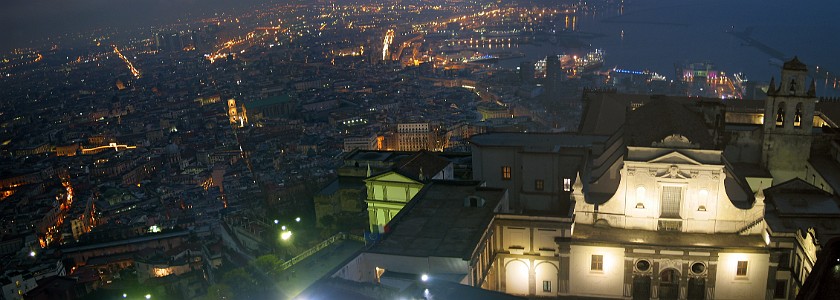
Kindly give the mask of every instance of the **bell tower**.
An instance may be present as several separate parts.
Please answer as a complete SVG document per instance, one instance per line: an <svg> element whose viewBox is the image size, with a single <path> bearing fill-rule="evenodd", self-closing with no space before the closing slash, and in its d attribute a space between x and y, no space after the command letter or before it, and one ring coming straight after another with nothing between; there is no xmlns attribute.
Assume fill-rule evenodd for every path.
<svg viewBox="0 0 840 300"><path fill-rule="evenodd" d="M812 79L811 84L806 84L808 70L806 65L795 57L783 64L781 75L781 82L777 85L774 77L770 82L767 92L767 97L763 122L762 163L770 172L774 179L774 183L780 183L798 177L803 178L806 164L810 154L815 104L817 100L815 92L815 83Z"/></svg>

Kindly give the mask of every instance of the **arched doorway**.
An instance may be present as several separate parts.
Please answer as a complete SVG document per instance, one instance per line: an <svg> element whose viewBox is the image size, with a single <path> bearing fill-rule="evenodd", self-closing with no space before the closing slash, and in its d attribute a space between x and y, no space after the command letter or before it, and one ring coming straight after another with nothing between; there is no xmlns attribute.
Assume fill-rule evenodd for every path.
<svg viewBox="0 0 840 300"><path fill-rule="evenodd" d="M505 268L506 274L505 282L506 286L506 292L510 294L521 295L529 295L529 266L524 262L519 260L515 260L507 263Z"/></svg>
<svg viewBox="0 0 840 300"><path fill-rule="evenodd" d="M647 300L651 298L651 282L652 280L650 276L635 276L633 279L633 300Z"/></svg>
<svg viewBox="0 0 840 300"><path fill-rule="evenodd" d="M674 269L667 269L660 272L659 295L659 300L675 300L679 299L679 273Z"/></svg>
<svg viewBox="0 0 840 300"><path fill-rule="evenodd" d="M688 300L705 300L705 278L691 278L688 280L687 297Z"/></svg>

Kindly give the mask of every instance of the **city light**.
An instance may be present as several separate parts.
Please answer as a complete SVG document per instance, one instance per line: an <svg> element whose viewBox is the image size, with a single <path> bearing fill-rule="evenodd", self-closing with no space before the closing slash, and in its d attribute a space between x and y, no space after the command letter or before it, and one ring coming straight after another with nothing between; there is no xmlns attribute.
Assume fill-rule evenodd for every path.
<svg viewBox="0 0 840 300"><path fill-rule="evenodd" d="M386 33L384 38L383 41L382 60L386 60L388 59L389 49L390 46L393 41L394 37L394 31L393 29L389 29Z"/></svg>
<svg viewBox="0 0 840 300"><path fill-rule="evenodd" d="M285 241L289 240L291 238L292 234L292 232L290 231L283 231L281 234L281 239Z"/></svg>
<svg viewBox="0 0 840 300"><path fill-rule="evenodd" d="M134 66L120 51L117 47L118 46L114 45L113 48L115 54L117 54L120 59L122 59L129 69L133 76L137 77L135 78L140 78L141 74Z"/></svg>
<svg viewBox="0 0 840 300"><path fill-rule="evenodd" d="M823 265L815 263L820 249L828 249L824 236L840 226L831 195L840 178L830 178L836 159L826 150L840 125L838 78L830 73L840 66L825 55L820 40L774 49L743 22L729 22L715 10L669 5L653 10L623 0L542 2L480 1L358 2L231 3L231 10L207 7L190 12L166 11L177 19L144 16L136 4L128 20L143 19L149 22L83 26L84 32L55 32L11 42L0 54L0 91L4 91L0 145L0 203L12 214L4 215L5 233L20 251L3 251L6 284L22 275L14 294L29 295L37 278L61 275L83 278L91 286L109 287L111 298L161 299L165 285L193 282L188 297L322 299L325 275L350 284L327 289L376 298L381 292L364 286L390 285L397 276L411 281L413 287L386 295L393 299L442 297L436 284L457 273L464 288L525 297L684 298L790 298L807 289ZM790 180L806 180L783 190L791 197L753 198L750 189L775 188ZM807 209L794 209L799 191L825 194ZM783 25L806 21L802 16L770 14ZM778 36L797 36L796 26L773 26ZM54 7L66 19L85 25L85 17ZM813 229L807 219L815 212L827 216ZM816 26L808 36L826 37L825 26ZM697 27L731 27L695 35ZM27 37L28 26L6 26ZM750 5L755 14L767 16L764 6ZM787 59L797 53L813 65ZM773 277L776 269L798 275ZM765 73L770 68L782 67L782 75ZM242 254L228 258L229 245ZM104 253L110 265L100 269Z"/></svg>

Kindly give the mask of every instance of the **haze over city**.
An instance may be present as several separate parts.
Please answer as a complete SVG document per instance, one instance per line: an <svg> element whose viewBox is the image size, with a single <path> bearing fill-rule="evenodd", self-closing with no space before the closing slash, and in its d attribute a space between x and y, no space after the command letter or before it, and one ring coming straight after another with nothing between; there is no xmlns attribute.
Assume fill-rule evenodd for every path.
<svg viewBox="0 0 840 300"><path fill-rule="evenodd" d="M840 134L840 47L837 2L650 0L464 1L74 0L12 0L0 3L0 72L0 299L831 299L840 297Z"/></svg>

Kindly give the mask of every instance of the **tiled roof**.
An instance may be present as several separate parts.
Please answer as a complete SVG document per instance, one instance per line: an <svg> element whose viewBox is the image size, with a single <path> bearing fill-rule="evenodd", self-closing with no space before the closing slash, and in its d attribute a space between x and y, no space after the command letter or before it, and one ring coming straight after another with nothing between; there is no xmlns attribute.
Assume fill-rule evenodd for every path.
<svg viewBox="0 0 840 300"><path fill-rule="evenodd" d="M649 147L656 142L660 142L667 137L676 134L686 137L693 144L699 144L701 149L714 149L714 143L704 119L700 114L690 110L682 104L669 99L656 99L629 113L627 117L626 132L626 141L629 146L642 146Z"/></svg>

